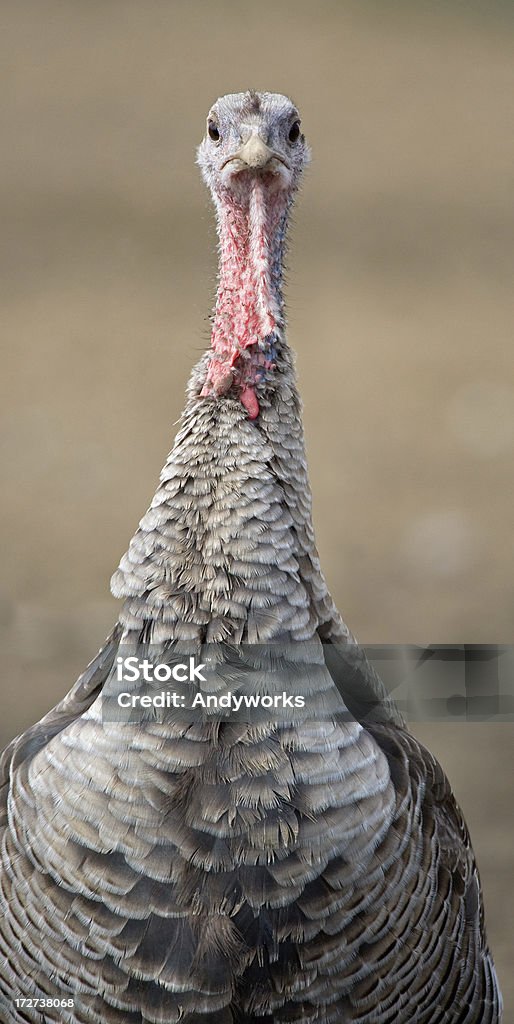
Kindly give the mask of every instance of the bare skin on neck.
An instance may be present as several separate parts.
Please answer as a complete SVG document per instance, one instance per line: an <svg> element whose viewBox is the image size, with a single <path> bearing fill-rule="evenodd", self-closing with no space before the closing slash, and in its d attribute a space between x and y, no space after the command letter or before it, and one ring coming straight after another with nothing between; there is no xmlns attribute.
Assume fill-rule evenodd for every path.
<svg viewBox="0 0 514 1024"><path fill-rule="evenodd" d="M220 237L220 274L211 340L213 352L202 396L221 396L234 387L251 420L257 418L259 410L256 388L274 368L274 344L282 319L280 291L274 268L278 256L277 247L281 247L281 231L286 205L284 193L272 191L271 175L248 175L247 194L242 191L236 196L229 192L220 200L218 212Z"/></svg>

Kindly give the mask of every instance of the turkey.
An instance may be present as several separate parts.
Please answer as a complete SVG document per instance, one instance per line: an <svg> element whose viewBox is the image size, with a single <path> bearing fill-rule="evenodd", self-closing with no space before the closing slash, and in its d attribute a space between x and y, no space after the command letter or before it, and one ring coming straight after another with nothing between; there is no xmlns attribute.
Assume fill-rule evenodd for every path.
<svg viewBox="0 0 514 1024"><path fill-rule="evenodd" d="M197 159L215 204L219 237L219 274L210 348L192 371L182 422L156 494L112 580L112 593L123 601L118 622L102 649L60 704L6 749L1 768L0 1003L3 1023L51 1021L92 1024L496 1024L501 1020L501 999L484 929L480 882L465 822L440 765L411 735L333 604L318 562L313 533L301 414L293 361L285 336L282 272L288 215L309 155L297 109L285 95L251 92L222 96L211 109ZM156 677L128 684L122 674L129 657L175 673L166 688ZM160 707L153 696L166 689L179 703ZM224 695L231 711L212 710Z"/></svg>

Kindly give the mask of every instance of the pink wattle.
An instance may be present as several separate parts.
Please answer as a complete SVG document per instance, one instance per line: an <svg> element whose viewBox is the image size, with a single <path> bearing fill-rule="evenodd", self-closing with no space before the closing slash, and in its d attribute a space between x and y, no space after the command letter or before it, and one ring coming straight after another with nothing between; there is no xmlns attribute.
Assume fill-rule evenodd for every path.
<svg viewBox="0 0 514 1024"><path fill-rule="evenodd" d="M272 282L272 246L285 209L285 197L279 192L273 191L263 178L248 173L245 186L233 191L226 189L218 199L218 216L220 239L220 265L218 289L211 338L212 354L201 396L221 397L234 389L252 421L259 416L259 405L255 388L274 367L273 360L267 357L267 348L274 335L280 315L275 289Z"/></svg>
<svg viewBox="0 0 514 1024"><path fill-rule="evenodd" d="M240 398L242 404L247 409L250 421L257 418L260 410L258 401L254 389L250 387L246 387L241 391Z"/></svg>

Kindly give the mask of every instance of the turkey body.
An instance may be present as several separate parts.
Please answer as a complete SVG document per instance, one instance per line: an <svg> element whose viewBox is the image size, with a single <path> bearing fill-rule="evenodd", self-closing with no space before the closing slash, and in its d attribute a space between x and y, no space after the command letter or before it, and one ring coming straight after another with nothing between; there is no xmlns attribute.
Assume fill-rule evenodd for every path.
<svg viewBox="0 0 514 1024"><path fill-rule="evenodd" d="M0 1005L5 1023L63 1021L72 1024L408 1024L499 1024L502 1004L485 935L479 879L466 827L441 767L408 731L333 605L320 568L313 536L300 407L293 364L279 316L275 315L271 358L244 361L244 373L216 391L224 358L208 352L193 371L181 427L155 496L113 578L113 592L124 600L119 620L99 654L59 706L5 750L1 774ZM292 711L220 719L206 714L186 720L171 708L124 722L105 714L105 694L115 691L116 658L134 649L165 661L191 654L207 665L205 692L259 694L286 687L304 700ZM240 116L284 120L282 98L246 94L231 106ZM270 247L271 280L278 281L283 230L280 220ZM21 995L40 1001L38 1006L15 1004Z"/></svg>

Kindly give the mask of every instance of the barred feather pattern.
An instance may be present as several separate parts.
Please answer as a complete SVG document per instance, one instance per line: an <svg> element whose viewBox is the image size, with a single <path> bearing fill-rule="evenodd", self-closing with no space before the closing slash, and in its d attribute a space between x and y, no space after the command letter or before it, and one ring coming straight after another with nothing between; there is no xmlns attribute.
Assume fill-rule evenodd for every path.
<svg viewBox="0 0 514 1024"><path fill-rule="evenodd" d="M290 354L283 350L274 387L262 398L259 425L250 424L239 403L224 399L196 401L205 370L204 360L193 376L185 417L155 498L115 576L114 587L125 600L119 624L104 649L62 705L10 748L4 759L4 796L1 952L5 959L0 989L11 1007L7 1021L40 1021L40 1014L12 1010L12 994L20 987L39 996L74 995L74 1010L44 1011L47 1020L155 1024L178 1021L369 1022L491 1022L499 1020L494 972L483 934L479 884L466 829L440 767L394 719L363 726L348 711L326 667L319 634L351 642L331 603L315 554L299 409ZM295 666L295 686L312 710L292 723L264 720L253 726L208 723L190 728L171 719L135 725L103 722L100 695L120 644L145 630L150 643L200 645L220 639L272 644L276 663L292 641L305 641L313 662ZM361 673L360 686L378 686L372 674ZM256 656L249 675L259 672Z"/></svg>
<svg viewBox="0 0 514 1024"><path fill-rule="evenodd" d="M6 749L1 763L0 1007L5 1024L46 1021L93 1024L499 1024L502 1004L485 935L480 883L466 826L440 765L410 734L335 608L321 572L313 534L300 405L292 356L278 325L274 374L258 386L259 418L251 422L236 395L202 397L211 354L206 354L193 372L181 426L155 496L113 578L113 592L124 601L119 621L98 655L59 706ZM263 713L250 722L183 721L170 710L135 723L106 721L101 701L120 648L132 644L202 653L218 644L219 660L210 666L210 687L260 693L271 671L291 680L306 707L283 717ZM73 1008L17 1008L12 1000L18 995L74 1000Z"/></svg>

